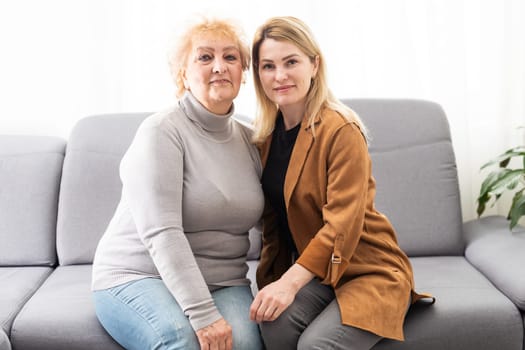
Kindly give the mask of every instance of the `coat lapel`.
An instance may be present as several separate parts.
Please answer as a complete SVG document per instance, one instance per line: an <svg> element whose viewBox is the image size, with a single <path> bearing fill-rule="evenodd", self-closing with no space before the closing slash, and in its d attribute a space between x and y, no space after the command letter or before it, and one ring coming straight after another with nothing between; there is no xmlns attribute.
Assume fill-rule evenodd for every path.
<svg viewBox="0 0 525 350"><path fill-rule="evenodd" d="M291 156L285 179L284 189L285 205L288 208L292 193L297 183L314 140L307 118L304 118L302 122ZM261 158L263 169L266 165L272 142L273 132L260 147ZM319 115L314 118L314 123L317 127L321 119Z"/></svg>
<svg viewBox="0 0 525 350"><path fill-rule="evenodd" d="M285 179L284 188L285 205L288 209L291 196L304 166L305 162L314 140L312 133L307 124L303 121L296 140L290 159L288 168Z"/></svg>

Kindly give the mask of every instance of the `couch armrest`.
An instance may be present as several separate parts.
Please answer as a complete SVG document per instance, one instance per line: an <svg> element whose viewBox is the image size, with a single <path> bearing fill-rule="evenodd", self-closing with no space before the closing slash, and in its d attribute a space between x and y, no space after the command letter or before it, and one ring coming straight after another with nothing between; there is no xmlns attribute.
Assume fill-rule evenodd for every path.
<svg viewBox="0 0 525 350"><path fill-rule="evenodd" d="M503 216L490 216L466 222L463 226L466 243L465 256L469 262L485 275L490 281L510 299L515 303L520 310L525 310L525 228L518 226L510 232L509 223Z"/></svg>
<svg viewBox="0 0 525 350"><path fill-rule="evenodd" d="M5 335L4 331L1 326L0 329L0 350L11 350L11 346L10 341L6 334Z"/></svg>

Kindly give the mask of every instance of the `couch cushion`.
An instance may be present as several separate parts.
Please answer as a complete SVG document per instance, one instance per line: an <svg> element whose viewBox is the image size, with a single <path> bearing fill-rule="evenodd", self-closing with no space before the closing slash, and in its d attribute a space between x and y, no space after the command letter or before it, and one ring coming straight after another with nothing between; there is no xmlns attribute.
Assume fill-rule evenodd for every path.
<svg viewBox="0 0 525 350"><path fill-rule="evenodd" d="M434 103L420 100L356 99L343 101L360 115L370 132L370 149L373 165L373 174L377 182L376 204L379 211L388 216L396 230L400 245L409 256L448 255L463 255L464 245L461 234L462 220L457 172L447 119L441 107Z"/></svg>
<svg viewBox="0 0 525 350"><path fill-rule="evenodd" d="M252 293L255 297L256 293L257 295L258 289L256 281L256 272L258 264L258 261L254 260L249 260L247 261L248 267L247 277L251 282L251 287Z"/></svg>
<svg viewBox="0 0 525 350"><path fill-rule="evenodd" d="M14 348L20 350L28 349L51 350L63 350L122 349L104 330L96 317L90 289L91 275L91 265L78 265L76 266L59 266L45 282L42 286L26 304L13 323L11 334L11 341Z"/></svg>
<svg viewBox="0 0 525 350"><path fill-rule="evenodd" d="M147 115L145 112L135 114L119 114L94 116L85 118L78 122L72 131L68 142L61 185L57 229L57 251L60 265L91 263L99 240L111 218L120 198L121 190L121 184L118 170L121 158L129 146L138 126Z"/></svg>
<svg viewBox="0 0 525 350"><path fill-rule="evenodd" d="M247 259L250 260L257 260L260 258L260 254L262 247L262 225L258 224L257 225L253 227L249 230L249 234L250 246L249 250L247 253Z"/></svg>
<svg viewBox="0 0 525 350"><path fill-rule="evenodd" d="M1 328L0 330L0 350L11 350L11 346L10 341L6 334L5 333Z"/></svg>
<svg viewBox="0 0 525 350"><path fill-rule="evenodd" d="M0 267L0 330L4 330L8 334L10 333L13 320L26 302L34 293L52 271L50 267L39 266L31 267Z"/></svg>
<svg viewBox="0 0 525 350"><path fill-rule="evenodd" d="M372 349L394 349L434 350L495 349L518 350L522 349L523 335L523 321L519 311L513 303L493 286L482 274L473 267L462 257L418 257L410 259L414 268L416 287L419 291L429 291L437 298L436 303L432 305L424 305L420 303L412 306L407 316L404 328L405 332L405 342L399 342L391 340L383 340Z"/></svg>
<svg viewBox="0 0 525 350"><path fill-rule="evenodd" d="M523 349L525 349L525 311L522 311L523 322L524 328L523 346Z"/></svg>
<svg viewBox="0 0 525 350"><path fill-rule="evenodd" d="M56 265L55 239L58 193L65 146L65 141L54 137L17 135L13 136L1 135L0 141L0 266L35 265Z"/></svg>
<svg viewBox="0 0 525 350"><path fill-rule="evenodd" d="M525 267L525 229L522 227L516 227L513 233L509 228L509 222L503 216L490 216L475 220L470 221L464 224L467 243L465 255L469 262L472 264L490 280L522 310L525 310L525 274L523 270Z"/></svg>

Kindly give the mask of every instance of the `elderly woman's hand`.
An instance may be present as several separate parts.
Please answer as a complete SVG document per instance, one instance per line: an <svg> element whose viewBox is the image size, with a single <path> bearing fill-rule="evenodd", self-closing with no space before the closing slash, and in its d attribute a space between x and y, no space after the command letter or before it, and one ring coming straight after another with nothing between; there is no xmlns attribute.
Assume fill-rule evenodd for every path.
<svg viewBox="0 0 525 350"><path fill-rule="evenodd" d="M232 350L232 328L224 318L222 318L217 321L206 327L200 329L196 331L197 337L202 350Z"/></svg>

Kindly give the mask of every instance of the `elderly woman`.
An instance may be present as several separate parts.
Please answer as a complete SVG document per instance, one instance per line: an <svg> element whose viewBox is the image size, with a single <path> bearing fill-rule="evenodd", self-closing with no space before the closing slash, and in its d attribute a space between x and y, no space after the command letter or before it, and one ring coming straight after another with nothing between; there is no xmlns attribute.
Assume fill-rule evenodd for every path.
<svg viewBox="0 0 525 350"><path fill-rule="evenodd" d="M249 49L239 29L230 21L215 19L204 19L187 29L170 61L180 99L174 107L148 117L139 128L131 145L121 161L122 197L114 215L98 246L94 262L92 287L97 316L103 326L114 339L127 349L261 349L262 345L257 324L249 320L249 307L253 299L246 274L247 270L246 257L249 246L248 231L262 215L264 199L260 184L261 166L257 151L251 143L250 131L234 120L234 99L237 95L250 61Z"/></svg>

